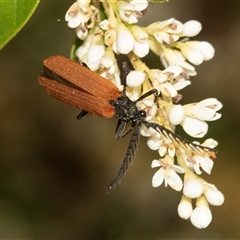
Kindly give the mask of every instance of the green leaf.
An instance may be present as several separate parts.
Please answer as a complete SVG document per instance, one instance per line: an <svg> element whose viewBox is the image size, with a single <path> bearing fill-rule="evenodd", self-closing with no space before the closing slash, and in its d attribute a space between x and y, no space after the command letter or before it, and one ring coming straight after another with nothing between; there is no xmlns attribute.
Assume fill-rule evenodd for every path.
<svg viewBox="0 0 240 240"><path fill-rule="evenodd" d="M76 51L78 48L78 47L82 45L83 41L81 40L80 40L76 35L75 40L71 48L70 55L70 59L75 60L73 61L78 61L78 59L76 55Z"/></svg>
<svg viewBox="0 0 240 240"><path fill-rule="evenodd" d="M19 32L29 19L33 13L37 6L39 2L39 0L0 0L0 49L1 49Z"/></svg>

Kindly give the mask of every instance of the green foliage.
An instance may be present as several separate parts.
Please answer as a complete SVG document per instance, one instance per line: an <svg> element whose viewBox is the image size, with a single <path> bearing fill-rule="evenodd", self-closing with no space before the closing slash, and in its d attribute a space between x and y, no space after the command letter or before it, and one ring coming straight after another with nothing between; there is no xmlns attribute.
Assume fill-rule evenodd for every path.
<svg viewBox="0 0 240 240"><path fill-rule="evenodd" d="M20 31L29 19L35 10L39 2L39 0L3 0L1 1L0 2L0 49L1 49Z"/></svg>

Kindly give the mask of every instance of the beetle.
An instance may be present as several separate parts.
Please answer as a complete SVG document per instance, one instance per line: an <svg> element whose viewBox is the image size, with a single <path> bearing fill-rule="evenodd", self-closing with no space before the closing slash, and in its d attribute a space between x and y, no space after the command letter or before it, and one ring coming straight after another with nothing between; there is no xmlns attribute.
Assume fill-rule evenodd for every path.
<svg viewBox="0 0 240 240"><path fill-rule="evenodd" d="M140 96L137 100L133 101L126 95L126 84L124 83L124 90L120 92L115 84L88 69L87 67L62 56L51 56L43 61L43 68L38 78L40 85L45 89L48 94L69 105L83 110L76 118L80 119L88 113L107 118L117 117L118 121L115 133L115 137L120 140L132 131L133 133L122 163L120 168L117 174L106 190L107 193L119 184L124 176L136 152L140 137L140 129L142 125L154 129L158 132L171 140L187 146L194 150L208 152L213 150L211 149L194 143L188 140L183 138L167 128L156 123L146 121L145 119L147 115L146 111L138 109L136 104L140 101L149 96L154 94L157 98L158 91L153 89ZM123 63L124 77L124 82L128 72L127 64ZM129 124L128 128L125 127Z"/></svg>

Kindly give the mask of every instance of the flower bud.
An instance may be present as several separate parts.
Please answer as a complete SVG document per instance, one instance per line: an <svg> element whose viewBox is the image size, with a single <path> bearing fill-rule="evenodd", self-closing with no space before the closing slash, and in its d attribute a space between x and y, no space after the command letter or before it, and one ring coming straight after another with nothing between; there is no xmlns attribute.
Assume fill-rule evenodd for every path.
<svg viewBox="0 0 240 240"><path fill-rule="evenodd" d="M210 209L208 208L204 208L198 207L193 210L193 211L190 219L192 224L196 227L200 229L205 228L209 225L212 219L212 215Z"/></svg>
<svg viewBox="0 0 240 240"><path fill-rule="evenodd" d="M126 80L127 86L132 87L130 88L134 88L138 87L144 82L146 75L143 71L135 70L133 71L131 71L127 76Z"/></svg>
<svg viewBox="0 0 240 240"><path fill-rule="evenodd" d="M200 196L203 192L203 186L198 180L191 178L185 181L183 191L184 195L190 198L196 198Z"/></svg>
<svg viewBox="0 0 240 240"><path fill-rule="evenodd" d="M129 52L133 50L134 46L134 39L131 33L127 27L123 24L119 24L117 28L116 37L116 49L114 49L116 53L124 54L128 54Z"/></svg>
<svg viewBox="0 0 240 240"><path fill-rule="evenodd" d="M197 199L196 204L197 206L193 211L190 219L192 224L196 227L200 229L205 228L209 225L212 219L212 215L207 203L206 199L203 197L201 197Z"/></svg>
<svg viewBox="0 0 240 240"><path fill-rule="evenodd" d="M224 196L215 186L210 184L206 184L205 186L204 184L204 194L209 203L215 206L219 206L223 204L224 200Z"/></svg>
<svg viewBox="0 0 240 240"><path fill-rule="evenodd" d="M149 45L147 41L144 43L140 43L136 41L135 40L133 51L134 54L141 58L145 57L149 52Z"/></svg>
<svg viewBox="0 0 240 240"><path fill-rule="evenodd" d="M191 20L187 22L182 26L184 27L183 30L183 36L190 37L196 36L202 29L202 27L201 23L195 20Z"/></svg>
<svg viewBox="0 0 240 240"><path fill-rule="evenodd" d="M181 123L183 120L185 116L185 114L184 109L182 105L174 105L169 112L168 116L170 121L173 125L177 125Z"/></svg>
<svg viewBox="0 0 240 240"><path fill-rule="evenodd" d="M187 219L190 217L193 210L191 199L186 197L186 196L183 195L181 200L178 206L178 213L181 218L186 220Z"/></svg>

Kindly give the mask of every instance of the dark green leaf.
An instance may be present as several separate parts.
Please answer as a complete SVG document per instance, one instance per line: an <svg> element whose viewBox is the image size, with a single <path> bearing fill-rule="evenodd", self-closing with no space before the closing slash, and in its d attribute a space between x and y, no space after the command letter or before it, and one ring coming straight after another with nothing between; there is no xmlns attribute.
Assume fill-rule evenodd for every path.
<svg viewBox="0 0 240 240"><path fill-rule="evenodd" d="M37 6L39 2L39 0L4 0L0 1L0 49L1 49L19 32L29 19L33 13Z"/></svg>

